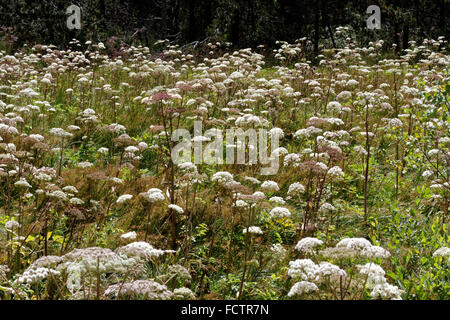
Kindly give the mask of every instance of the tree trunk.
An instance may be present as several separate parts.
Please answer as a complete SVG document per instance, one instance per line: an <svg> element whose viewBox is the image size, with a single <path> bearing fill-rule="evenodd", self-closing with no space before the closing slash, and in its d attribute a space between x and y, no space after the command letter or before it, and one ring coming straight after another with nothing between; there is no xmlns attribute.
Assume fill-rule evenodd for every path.
<svg viewBox="0 0 450 320"><path fill-rule="evenodd" d="M317 56L319 52L319 34L320 26L319 22L320 16L320 10L321 4L319 0L315 9L314 20L314 54Z"/></svg>
<svg viewBox="0 0 450 320"><path fill-rule="evenodd" d="M407 24L406 23L403 27L403 42L402 49L404 50L408 48L409 36L409 25Z"/></svg>

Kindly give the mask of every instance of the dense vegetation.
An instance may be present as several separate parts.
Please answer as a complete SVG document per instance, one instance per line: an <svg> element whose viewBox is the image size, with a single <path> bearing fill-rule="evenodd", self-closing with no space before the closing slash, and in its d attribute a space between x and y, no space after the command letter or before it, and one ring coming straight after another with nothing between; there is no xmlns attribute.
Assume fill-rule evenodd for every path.
<svg viewBox="0 0 450 320"><path fill-rule="evenodd" d="M199 42L232 42L237 48L263 46L273 48L277 40L292 42L306 35L312 40L312 51L317 54L321 45L339 46L333 36L333 31L336 27L344 25L351 27L354 38L364 45L373 40L374 36L384 40L389 45L396 43L399 49L406 49L410 40L421 42L425 38L449 37L449 25L447 21L449 0L294 0L148 0L76 0L69 2L65 0L0 0L0 27L9 28L4 30L18 47L25 43L43 43L65 46L74 37L83 43L88 40L105 42L112 37L128 44L142 44L151 47L157 39L168 39L174 43L182 45ZM69 31L66 27L66 9L71 3L80 6L82 11L82 29ZM365 12L370 5L378 5L381 10L381 30L366 30L366 21L370 15Z"/></svg>
<svg viewBox="0 0 450 320"><path fill-rule="evenodd" d="M316 48L314 36L289 42L273 41L274 52L261 47L234 50L226 41L205 42L196 50L164 40L151 42L151 46L127 45L117 37L104 42L71 40L66 47L39 44L16 47L37 29L26 32L9 29L2 39L0 55L0 299L405 299L448 299L450 250L448 246L448 214L450 189L450 57L445 37L427 38L419 42L408 40L398 47L382 40L366 42L352 26L332 27L339 17L325 25L325 6L319 7L321 35L326 29L331 40ZM203 134L185 143L206 146L228 128L267 129L272 159L278 158L281 166L274 175L261 175L265 163L225 164L194 161L196 156L175 164L172 156L179 139L172 139L179 128L193 133L196 120L202 122ZM258 14L252 29L237 32L245 45L254 40L284 38L263 21L268 15ZM183 25L180 37L188 41L206 36L206 27L227 20L202 13L200 34ZM95 32L91 29L82 36L106 39L116 30L101 26L101 18ZM249 160L253 149L251 144L220 142L221 151L242 148ZM288 6L284 1L254 1L256 8L279 10ZM176 3L178 10L187 10L183 1L158 1L159 5ZM191 2L189 22L195 21L194 9L204 1ZM291 29L272 26L289 38L297 34ZM113 5L114 1L89 1L89 5ZM164 21L168 34L174 30L174 21ZM209 1L223 6L239 2ZM130 1L122 4L138 8L138 4ZM310 50L319 54L310 62ZM273 150L274 138L279 139L279 146ZM55 2L41 1L42 8ZM149 42L155 34L145 33L146 38ZM128 20L131 32L134 20Z"/></svg>

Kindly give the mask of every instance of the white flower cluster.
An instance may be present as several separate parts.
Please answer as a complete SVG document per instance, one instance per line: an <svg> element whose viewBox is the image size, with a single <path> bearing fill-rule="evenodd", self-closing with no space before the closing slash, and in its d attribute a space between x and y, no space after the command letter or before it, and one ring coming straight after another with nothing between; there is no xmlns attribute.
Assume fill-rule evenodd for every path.
<svg viewBox="0 0 450 320"><path fill-rule="evenodd" d="M74 193L72 194L78 193L77 187L76 189L74 186L65 186L63 189L63 191L69 193Z"/></svg>
<svg viewBox="0 0 450 320"><path fill-rule="evenodd" d="M265 181L261 184L261 190L265 192L275 192L279 190L279 187L277 183L273 181L269 180Z"/></svg>
<svg viewBox="0 0 450 320"><path fill-rule="evenodd" d="M101 147L96 151L99 153L105 155L107 155L109 151L109 149L105 147Z"/></svg>
<svg viewBox="0 0 450 320"><path fill-rule="evenodd" d="M126 127L120 124L114 123L111 124L106 126L103 128L109 131L117 133L121 133L126 131Z"/></svg>
<svg viewBox="0 0 450 320"><path fill-rule="evenodd" d="M295 283L288 293L289 298L290 297L298 295L307 294L319 290L316 284L306 281L302 281Z"/></svg>
<svg viewBox="0 0 450 320"><path fill-rule="evenodd" d="M160 189L156 188L152 188L145 192L140 194L145 200L153 204L159 202L164 201L165 199L163 192Z"/></svg>
<svg viewBox="0 0 450 320"><path fill-rule="evenodd" d="M192 278L188 270L183 266L178 264L173 264L175 265L170 265L167 270L167 274L171 277L171 276L175 276L182 279L189 280Z"/></svg>
<svg viewBox="0 0 450 320"><path fill-rule="evenodd" d="M270 198L269 197L269 202L273 203L277 205L284 205L285 203L284 199L282 197L274 196Z"/></svg>
<svg viewBox="0 0 450 320"><path fill-rule="evenodd" d="M66 201L67 199L67 195L63 191L57 190L53 190L55 191L47 192L46 191L46 195L51 198L53 198L59 200Z"/></svg>
<svg viewBox="0 0 450 320"><path fill-rule="evenodd" d="M272 136L276 136L280 138L283 138L284 136L284 132L281 128L275 127L269 130L269 134L272 138Z"/></svg>
<svg viewBox="0 0 450 320"><path fill-rule="evenodd" d="M164 254L166 252L163 250L157 249L148 243L141 241L133 242L126 245L118 248L115 250L117 254L124 255L130 258L136 258L148 260L154 257L158 257Z"/></svg>
<svg viewBox="0 0 450 320"><path fill-rule="evenodd" d="M258 179L254 178L255 177L246 176L244 179L247 181L251 182L249 183L255 184L257 185L261 183Z"/></svg>
<svg viewBox="0 0 450 320"><path fill-rule="evenodd" d="M81 288L81 280L86 274L121 273L126 271L128 267L136 264L136 259L130 259L125 256L120 255L107 248L93 247L81 249L75 249L68 253L62 256L63 262L57 266L57 270L61 272L66 272L68 276L66 285L70 292L73 293Z"/></svg>
<svg viewBox="0 0 450 320"><path fill-rule="evenodd" d="M288 275L293 278L299 278L305 281L310 281L318 283L328 282L329 281L333 283L339 283L341 277L346 277L347 273L343 270L337 266L328 262L322 262L318 265L309 259L297 259L289 262L289 266Z"/></svg>
<svg viewBox="0 0 450 320"><path fill-rule="evenodd" d="M51 128L49 132L50 134L61 138L67 138L72 137L72 134L68 132L61 128Z"/></svg>
<svg viewBox="0 0 450 320"><path fill-rule="evenodd" d="M68 253L62 256L63 264L73 262L81 262L85 267L88 272L96 271L103 272L110 272L121 271L127 266L134 262L119 255L108 248L92 247L80 249L75 249Z"/></svg>
<svg viewBox="0 0 450 320"><path fill-rule="evenodd" d="M346 238L342 240L334 247L327 248L320 251L321 255L327 258L334 259L346 259L356 257L360 257L370 259L380 258L385 259L390 257L390 252L385 249L381 247L372 245L367 239L361 238Z"/></svg>
<svg viewBox="0 0 450 320"><path fill-rule="evenodd" d="M317 277L316 276L315 274L318 269L318 266L310 259L296 259L298 260L291 261L289 262L289 266L288 275L293 278L299 278L306 281L307 280L313 280Z"/></svg>
<svg viewBox="0 0 450 320"><path fill-rule="evenodd" d="M438 249L433 253L433 257L439 257L437 256L444 257L450 256L450 248L448 247L442 247Z"/></svg>
<svg viewBox="0 0 450 320"><path fill-rule="evenodd" d="M346 277L347 273L338 266L328 262L321 262L315 272L315 281L321 283L328 281L330 281L333 283L339 283L341 277Z"/></svg>
<svg viewBox="0 0 450 320"><path fill-rule="evenodd" d="M402 300L401 296L404 292L405 291L401 290L396 286L391 285L388 283L381 283L383 284L378 284L374 286L373 290L371 291L370 296L374 299L383 299L398 300Z"/></svg>
<svg viewBox="0 0 450 320"><path fill-rule="evenodd" d="M297 195L302 194L305 192L305 188L301 183L297 182L290 184L287 194L290 195Z"/></svg>
<svg viewBox="0 0 450 320"><path fill-rule="evenodd" d="M259 201L265 199L265 194L263 192L259 191L255 191L252 195L255 201Z"/></svg>
<svg viewBox="0 0 450 320"><path fill-rule="evenodd" d="M360 146L355 146L353 149L354 151L360 155L363 155L364 156L368 154L364 147Z"/></svg>
<svg viewBox="0 0 450 320"><path fill-rule="evenodd" d="M7 279L7 275L10 270L8 267L9 266L4 265L0 265L0 283Z"/></svg>
<svg viewBox="0 0 450 320"><path fill-rule="evenodd" d="M116 203L122 203L127 201L133 198L133 196L129 194L123 194L125 195L121 195L116 201Z"/></svg>
<svg viewBox="0 0 450 320"><path fill-rule="evenodd" d="M77 167L84 168L92 167L93 165L94 164L88 161L82 161L84 162L79 162L77 165Z"/></svg>
<svg viewBox="0 0 450 320"><path fill-rule="evenodd" d="M347 253L353 251L355 255L359 255L363 257L371 259L378 258L389 258L391 254L387 250L381 247L372 245L367 239L363 238L345 238L339 242L336 246L336 248L344 249L348 249Z"/></svg>
<svg viewBox="0 0 450 320"><path fill-rule="evenodd" d="M76 197L74 197L70 199L69 202L74 205L83 205L85 202L83 200Z"/></svg>
<svg viewBox="0 0 450 320"><path fill-rule="evenodd" d="M295 247L295 249L301 252L302 253L313 253L314 248L323 244L323 241L316 238L310 237L305 237L299 241Z"/></svg>
<svg viewBox="0 0 450 320"><path fill-rule="evenodd" d="M430 170L425 170L422 175L423 178L427 179L433 176L434 174L434 172Z"/></svg>
<svg viewBox="0 0 450 320"><path fill-rule="evenodd" d="M243 229L243 233L246 234L247 232L251 234L263 234L263 232L260 227L256 226L250 226L247 231L247 228Z"/></svg>
<svg viewBox="0 0 450 320"><path fill-rule="evenodd" d="M178 165L179 169L186 173L197 173L197 169L196 165L191 162L185 162Z"/></svg>
<svg viewBox="0 0 450 320"><path fill-rule="evenodd" d="M291 215L290 211L286 208L282 207L274 207L270 212L269 214L271 218L281 218L285 217L287 218L291 216Z"/></svg>
<svg viewBox="0 0 450 320"><path fill-rule="evenodd" d="M16 182L14 184L15 186L25 188L30 188L32 187L27 181L25 178L21 178Z"/></svg>
<svg viewBox="0 0 450 320"><path fill-rule="evenodd" d="M32 263L29 268L32 269L30 268L49 267L54 267L63 261L63 258L59 256L49 255L47 255L39 258Z"/></svg>
<svg viewBox="0 0 450 320"><path fill-rule="evenodd" d="M184 210L179 206L174 204L170 204L169 203L168 208L171 209L180 214L183 214L184 212Z"/></svg>
<svg viewBox="0 0 450 320"><path fill-rule="evenodd" d="M174 298L177 299L183 299L183 300L187 299L192 298L195 296L194 294L189 288L181 287L182 288L177 288L173 290Z"/></svg>
<svg viewBox="0 0 450 320"><path fill-rule="evenodd" d="M372 245L369 240L368 240L364 238L344 238L335 246L341 248L346 248L355 250L360 251L368 247L372 246Z"/></svg>
<svg viewBox="0 0 450 320"><path fill-rule="evenodd" d="M317 134L320 134L323 130L319 128L317 128L313 126L309 126L308 128L305 128L298 130L294 133L294 137L296 138L299 137L303 138L308 137L310 137Z"/></svg>
<svg viewBox="0 0 450 320"><path fill-rule="evenodd" d="M277 258L278 259L283 260L285 257L287 253L287 250L279 243L275 244L272 244L270 248L271 252L273 252Z"/></svg>
<svg viewBox="0 0 450 320"><path fill-rule="evenodd" d="M286 148L282 147L279 147L275 149L272 152L272 156L278 157L284 155L288 154L288 150Z"/></svg>
<svg viewBox="0 0 450 320"><path fill-rule="evenodd" d="M152 300L165 300L173 298L173 293L168 290L166 286L158 283L153 280L137 280L129 282L115 284L110 286L105 290L104 295L108 297L127 297L136 298L142 295L145 299Z"/></svg>
<svg viewBox="0 0 450 320"><path fill-rule="evenodd" d="M5 224L5 228L8 230L12 231L15 227L16 229L21 225L15 220L8 220Z"/></svg>
<svg viewBox="0 0 450 320"><path fill-rule="evenodd" d="M132 240L136 239L137 235L138 234L134 231L131 231L121 235L120 238L123 239L128 240Z"/></svg>
<svg viewBox="0 0 450 320"><path fill-rule="evenodd" d="M214 182L216 182L220 184L226 184L231 182L234 181L233 176L232 174L226 171L218 171L213 175L212 180Z"/></svg>
<svg viewBox="0 0 450 320"><path fill-rule="evenodd" d="M433 257L443 257L443 258L447 257L447 262L450 263L450 248L446 247L442 247L438 249L433 253Z"/></svg>
<svg viewBox="0 0 450 320"><path fill-rule="evenodd" d="M335 166L331 168L330 168L327 173L332 179L336 180L340 180L344 178L344 173L340 167L339 166Z"/></svg>
<svg viewBox="0 0 450 320"><path fill-rule="evenodd" d="M402 121L400 119L396 118L392 118L390 119L386 119L387 121L387 126L392 129L399 128L401 128L403 125Z"/></svg>
<svg viewBox="0 0 450 320"><path fill-rule="evenodd" d="M347 278L347 272L336 265L326 261L321 262L317 264L310 259L299 259L289 262L288 274L290 277L313 283L317 285L325 283L337 286L340 286L342 280ZM401 299L402 290L395 286L388 284L385 276L385 272L381 266L371 262L364 265L357 265L360 276L353 278L357 283L372 290L371 295L372 298L393 299ZM320 255L336 260L343 258L356 257L368 258L369 259L376 257L381 258L385 258L390 256L389 252L378 246L374 246L367 240L363 238L345 238L338 243L335 248L330 248L320 251ZM311 253L315 247L322 244L322 240L307 237L301 240L297 243L295 249L305 253ZM291 288L292 296L298 294L308 293L308 291L303 291L299 286ZM303 284L306 288L307 284Z"/></svg>
<svg viewBox="0 0 450 320"><path fill-rule="evenodd" d="M125 148L124 151L128 153L135 153L139 151L139 148L138 148L134 146L129 146Z"/></svg>
<svg viewBox="0 0 450 320"><path fill-rule="evenodd" d="M235 125L241 127L246 127L244 126L253 127L259 127L266 126L267 124L267 120L263 118L250 114L244 114L244 115L237 118L235 122Z"/></svg>
<svg viewBox="0 0 450 320"><path fill-rule="evenodd" d="M373 245L371 246L366 248L362 250L361 255L362 256L370 259L379 258L385 259L390 257L391 256L390 252L383 248L379 246L375 246Z"/></svg>
<svg viewBox="0 0 450 320"><path fill-rule="evenodd" d="M23 274L18 277L15 281L16 283L29 285L37 283L49 277L50 276L59 276L60 272L59 271L44 267L40 267L38 268L29 268L25 270Z"/></svg>
<svg viewBox="0 0 450 320"><path fill-rule="evenodd" d="M301 163L301 159L299 154L294 153L290 153L285 156L283 163L284 166L288 166L291 164L295 167L296 167Z"/></svg>
<svg viewBox="0 0 450 320"><path fill-rule="evenodd" d="M331 101L327 104L327 108L331 111L340 111L342 107L341 103L340 103L337 101ZM339 99L339 94L338 97ZM341 96L342 98L342 95Z"/></svg>
<svg viewBox="0 0 450 320"><path fill-rule="evenodd" d="M357 265L357 266L360 270L360 274L366 276L366 281L365 279L366 285L370 288L372 288L377 285L382 284L387 282L385 278L385 272L382 267L374 263L368 263L364 265Z"/></svg>
<svg viewBox="0 0 450 320"><path fill-rule="evenodd" d="M212 177L212 182L216 182L221 186L225 188L231 188L237 183L234 179L232 174L228 172L224 171L217 171Z"/></svg>
<svg viewBox="0 0 450 320"><path fill-rule="evenodd" d="M247 208L249 207L249 203L246 202L246 201L239 199L232 205L239 208Z"/></svg>
<svg viewBox="0 0 450 320"><path fill-rule="evenodd" d="M328 203L325 203L321 205L318 211L319 213L326 214L330 213L336 210L336 208L332 205Z"/></svg>

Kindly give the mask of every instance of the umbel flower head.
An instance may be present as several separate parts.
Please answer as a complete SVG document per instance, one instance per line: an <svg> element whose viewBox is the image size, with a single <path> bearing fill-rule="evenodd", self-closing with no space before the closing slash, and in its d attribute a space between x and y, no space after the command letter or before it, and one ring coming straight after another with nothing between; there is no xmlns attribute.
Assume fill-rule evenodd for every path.
<svg viewBox="0 0 450 320"><path fill-rule="evenodd" d="M323 244L323 241L320 240L316 238L311 237L307 237L300 240L295 247L295 249L303 253L311 253L315 252L312 250L317 246L319 246Z"/></svg>
<svg viewBox="0 0 450 320"><path fill-rule="evenodd" d="M391 285L388 283L382 283L374 286L373 290L371 291L370 296L374 299L381 299L398 300L402 300L401 296L405 291L400 289L396 286Z"/></svg>
<svg viewBox="0 0 450 320"><path fill-rule="evenodd" d="M109 297L120 297L137 298L141 297L147 300L167 300L173 298L173 293L167 289L165 285L160 284L153 280L135 280L130 282L120 283L109 286L104 292L104 296Z"/></svg>
<svg viewBox="0 0 450 320"><path fill-rule="evenodd" d="M180 214L184 213L184 210L179 206L174 204L170 204L169 203L168 208L171 209Z"/></svg>
<svg viewBox="0 0 450 320"><path fill-rule="evenodd" d="M163 192L160 189L156 188L152 188L147 191L148 192L140 193L140 196L144 198L147 201L153 204L156 203L164 201L165 199Z"/></svg>
<svg viewBox="0 0 450 320"><path fill-rule="evenodd" d="M139 241L137 242L133 242L126 245L118 248L115 250L118 254L126 256L130 258L136 258L140 259L149 260L155 257L158 257L164 254L166 251L155 248L147 242Z"/></svg>
<svg viewBox="0 0 450 320"><path fill-rule="evenodd" d="M287 218L291 216L291 215L290 211L286 208L282 207L274 207L270 212L269 214L271 218L283 218L283 217Z"/></svg>
<svg viewBox="0 0 450 320"><path fill-rule="evenodd" d="M61 128L51 128L49 132L50 134L61 138L69 138L73 136L72 134L68 132Z"/></svg>
<svg viewBox="0 0 450 320"><path fill-rule="evenodd" d="M319 290L316 284L306 281L301 281L296 283L295 283L288 293L289 298L290 297L298 295L306 294L317 291Z"/></svg>
<svg viewBox="0 0 450 320"><path fill-rule="evenodd" d="M301 183L297 182L290 184L288 191L288 195L297 195L302 194L305 192L305 188Z"/></svg>
<svg viewBox="0 0 450 320"><path fill-rule="evenodd" d="M332 205L328 203L325 203L321 205L319 209L319 212L325 214L330 213L336 210L336 208Z"/></svg>
<svg viewBox="0 0 450 320"><path fill-rule="evenodd" d="M366 276L367 280L365 281L367 286L367 287L372 288L377 285L380 284L386 283L385 272L382 267L376 264L371 262L364 265L357 265L360 271L359 271L361 275Z"/></svg>
<svg viewBox="0 0 450 320"><path fill-rule="evenodd" d="M138 234L134 231L131 231L121 235L120 238L123 239L128 240L132 240L136 239L137 235Z"/></svg>
<svg viewBox="0 0 450 320"><path fill-rule="evenodd" d="M221 185L226 186L234 182L233 176L231 173L224 171L219 171L214 174L211 180L220 184Z"/></svg>
<svg viewBox="0 0 450 320"><path fill-rule="evenodd" d="M291 261L289 262L289 266L288 275L293 278L299 278L303 280L314 280L316 276L315 274L319 267L319 266L314 263L311 259L296 259L298 260Z"/></svg>
<svg viewBox="0 0 450 320"><path fill-rule="evenodd" d="M107 248L93 247L81 249L75 249L68 253L62 256L62 262L56 267L57 271L63 272L68 275L66 285L70 292L73 293L79 290L82 285L82 278L87 275L91 275L109 273L123 273L130 267L137 263L136 259L129 258L126 256L120 255Z"/></svg>
<svg viewBox="0 0 450 320"><path fill-rule="evenodd" d="M361 238L344 238L333 248L327 248L319 252L325 257L336 259L342 259L356 257L361 257L370 259L379 258L385 259L390 257L390 252L385 249L381 247L372 245L367 239Z"/></svg>
<svg viewBox="0 0 450 320"><path fill-rule="evenodd" d="M180 299L184 300L192 298L195 296L193 292L189 288L183 287L179 288L175 288L173 292L175 300L176 299Z"/></svg>
<svg viewBox="0 0 450 320"><path fill-rule="evenodd" d="M167 270L167 273L169 277L177 277L186 280L191 280L192 277L187 269L181 265L177 264L172 264L174 265L170 265Z"/></svg>
<svg viewBox="0 0 450 320"><path fill-rule="evenodd" d="M5 228L8 230L12 231L13 229L17 229L20 225L16 220L8 220L5 224Z"/></svg>
<svg viewBox="0 0 450 320"><path fill-rule="evenodd" d="M333 283L339 283L340 279L347 276L347 273L338 266L328 262L321 262L318 268L315 272L315 281L320 283L325 282L329 280Z"/></svg>
<svg viewBox="0 0 450 320"><path fill-rule="evenodd" d="M53 268L63 261L63 258L59 256L49 255L47 255L39 258L32 263L29 268L33 268L46 267L48 268L51 267Z"/></svg>
<svg viewBox="0 0 450 320"><path fill-rule="evenodd" d="M15 186L23 188L31 188L32 186L27 182L25 178L21 178L16 182L14 184Z"/></svg>
<svg viewBox="0 0 450 320"><path fill-rule="evenodd" d="M127 201L133 198L133 196L129 194L123 194L125 195L121 195L116 201L116 203L122 203Z"/></svg>
<svg viewBox="0 0 450 320"><path fill-rule="evenodd" d="M438 249L433 253L433 257L445 257L450 256L450 248L446 247L442 247Z"/></svg>
<svg viewBox="0 0 450 320"><path fill-rule="evenodd" d="M2 282L6 280L7 279L7 275L10 270L6 265L0 265L0 281Z"/></svg>
<svg viewBox="0 0 450 320"><path fill-rule="evenodd" d="M278 185L275 181L267 180L268 181L264 181L261 185L261 190L265 192L275 192L279 190L279 186Z"/></svg>
<svg viewBox="0 0 450 320"><path fill-rule="evenodd" d="M440 257L445 258L447 257L447 262L450 262L450 248L448 247L441 247L434 252L432 256L436 258L436 257Z"/></svg>
<svg viewBox="0 0 450 320"><path fill-rule="evenodd" d="M20 283L29 285L34 284L43 280L51 276L59 276L60 272L55 270L44 267L40 267L36 268L29 268L21 275L15 280L16 283Z"/></svg>
<svg viewBox="0 0 450 320"><path fill-rule="evenodd" d="M249 228L245 228L243 231L243 232L245 235L248 231L248 233L257 235L259 234L263 234L263 232L260 227L256 226L250 226Z"/></svg>

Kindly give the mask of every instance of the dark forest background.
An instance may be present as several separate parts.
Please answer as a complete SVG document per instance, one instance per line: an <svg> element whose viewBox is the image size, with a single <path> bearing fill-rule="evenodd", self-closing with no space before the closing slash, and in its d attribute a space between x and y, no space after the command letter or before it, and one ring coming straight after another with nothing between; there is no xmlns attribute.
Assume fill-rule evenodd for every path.
<svg viewBox="0 0 450 320"><path fill-rule="evenodd" d="M277 39L291 42L302 37L308 37L312 42L313 48L316 52L322 44L333 45L334 41L332 33L337 26L350 26L355 38L362 44L374 40L374 34L388 43L397 43L400 49L405 49L408 45L408 41L449 35L448 20L448 7L450 0L337 0L333 1L287 0L153 0L146 1L138 0L73 0L39 0L35 1L15 0L0 0L0 37L19 47L25 43L42 43L64 46L73 38L80 40L107 41L113 39L130 44L141 44L151 47L157 39L168 39L173 43L185 45L198 42L215 41L229 41L236 47L254 47L261 44L272 47ZM82 8L82 30L67 30L65 9L71 4L76 4ZM374 4L380 6L382 28L378 30L367 30L366 21L369 16L366 12L367 7Z"/></svg>

